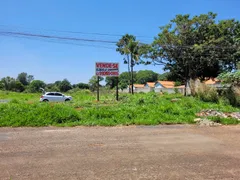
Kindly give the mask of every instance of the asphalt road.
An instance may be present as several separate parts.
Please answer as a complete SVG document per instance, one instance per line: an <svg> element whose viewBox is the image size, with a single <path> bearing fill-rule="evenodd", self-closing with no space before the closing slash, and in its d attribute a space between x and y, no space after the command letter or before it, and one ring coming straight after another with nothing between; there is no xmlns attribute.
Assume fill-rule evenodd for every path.
<svg viewBox="0 0 240 180"><path fill-rule="evenodd" d="M123 179L161 179L165 180L186 179L192 180L197 179L232 179L240 179L240 126L204 127L185 125L169 126L152 126L108 127L85 127L63 128L48 127L42 128L0 128L0 180L15 180L65 179L69 180L80 179L88 180L97 179L114 179L118 180Z"/></svg>

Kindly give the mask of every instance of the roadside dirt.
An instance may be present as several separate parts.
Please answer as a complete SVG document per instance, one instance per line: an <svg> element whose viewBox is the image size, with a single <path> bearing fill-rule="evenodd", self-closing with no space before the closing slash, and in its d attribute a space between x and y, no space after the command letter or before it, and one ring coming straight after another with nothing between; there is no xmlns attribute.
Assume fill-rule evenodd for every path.
<svg viewBox="0 0 240 180"><path fill-rule="evenodd" d="M203 127L188 125L164 125L160 126L98 127L85 127L63 128L50 127L40 128L0 128L0 180L59 179L82 179L86 180L99 179L114 179L118 180L123 179L164 179L168 180L183 179L195 180L205 179L240 179L240 126Z"/></svg>

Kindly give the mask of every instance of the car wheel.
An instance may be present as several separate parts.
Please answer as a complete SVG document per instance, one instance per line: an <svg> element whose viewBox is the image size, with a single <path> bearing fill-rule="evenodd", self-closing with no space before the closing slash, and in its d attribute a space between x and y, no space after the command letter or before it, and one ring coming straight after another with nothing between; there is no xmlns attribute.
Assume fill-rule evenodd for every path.
<svg viewBox="0 0 240 180"><path fill-rule="evenodd" d="M43 102L48 102L48 100L46 99L44 99Z"/></svg>
<svg viewBox="0 0 240 180"><path fill-rule="evenodd" d="M70 100L70 99L66 99L65 102L71 101Z"/></svg>

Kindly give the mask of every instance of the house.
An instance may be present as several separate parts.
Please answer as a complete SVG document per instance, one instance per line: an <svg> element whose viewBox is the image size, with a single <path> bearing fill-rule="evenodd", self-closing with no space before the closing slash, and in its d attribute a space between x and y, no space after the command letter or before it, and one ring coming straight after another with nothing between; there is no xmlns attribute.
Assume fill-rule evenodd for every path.
<svg viewBox="0 0 240 180"><path fill-rule="evenodd" d="M196 79L196 80L190 83L190 87L191 86L193 87L194 84L196 90L201 87L203 86L201 85L205 85L209 87L219 88L223 88L223 86L220 81L221 80L219 80L215 78L214 79L210 78L212 79L208 79L204 81L199 80L201 79ZM191 85L191 83L193 83L193 85Z"/></svg>
<svg viewBox="0 0 240 180"><path fill-rule="evenodd" d="M145 85L146 88L155 88L155 82L147 82Z"/></svg>
<svg viewBox="0 0 240 180"><path fill-rule="evenodd" d="M211 79L204 81L204 84L209 86L217 88L221 88L222 86L221 82L219 82L221 81L215 78L213 79Z"/></svg>
<svg viewBox="0 0 240 180"><path fill-rule="evenodd" d="M176 88L179 93L184 93L184 87L185 89L184 85L180 86L176 86L175 88L175 82L173 81L157 81L155 84L155 92L161 92L174 93L176 92Z"/></svg>
<svg viewBox="0 0 240 180"><path fill-rule="evenodd" d="M134 92L150 92L152 91L159 92L176 93L176 88L179 93L184 93L184 84L183 86L179 86L175 87L175 82L173 81L158 81L156 82L148 82L145 84L133 84L133 88ZM128 89L125 89L124 92L128 92ZM129 89L129 86L128 87ZM130 87L131 89L131 86Z"/></svg>
<svg viewBox="0 0 240 180"><path fill-rule="evenodd" d="M156 89L161 88L174 88L175 84L175 82L173 81L157 81L155 84L155 88L158 88Z"/></svg>
<svg viewBox="0 0 240 180"><path fill-rule="evenodd" d="M133 84L133 89L135 90L140 88L144 88L144 84ZM130 85L130 87L131 87L131 86Z"/></svg>
<svg viewBox="0 0 240 180"><path fill-rule="evenodd" d="M153 87L154 88L150 88L144 84L133 84L133 88L134 92L145 92L145 93L149 92L153 89L155 88ZM132 85L128 86L128 88L123 90L123 92L129 92L129 86L131 90L131 86Z"/></svg>

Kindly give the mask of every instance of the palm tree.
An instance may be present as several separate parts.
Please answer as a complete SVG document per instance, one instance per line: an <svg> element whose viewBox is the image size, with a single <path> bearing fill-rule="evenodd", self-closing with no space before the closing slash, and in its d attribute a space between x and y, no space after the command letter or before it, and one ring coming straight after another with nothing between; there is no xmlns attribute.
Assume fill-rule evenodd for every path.
<svg viewBox="0 0 240 180"><path fill-rule="evenodd" d="M131 88L131 93L134 94L133 87L133 68L134 66L139 60L140 55L139 50L139 43L140 42L136 41L136 37L132 35L126 34L119 40L117 44L117 49L115 50L121 54L126 56L126 58L124 58L124 63L129 65L128 66L129 78L130 79L131 76L131 83L129 81L129 94L130 92L130 86ZM130 69L131 67L131 71L130 73ZM131 84L131 86L130 85Z"/></svg>

